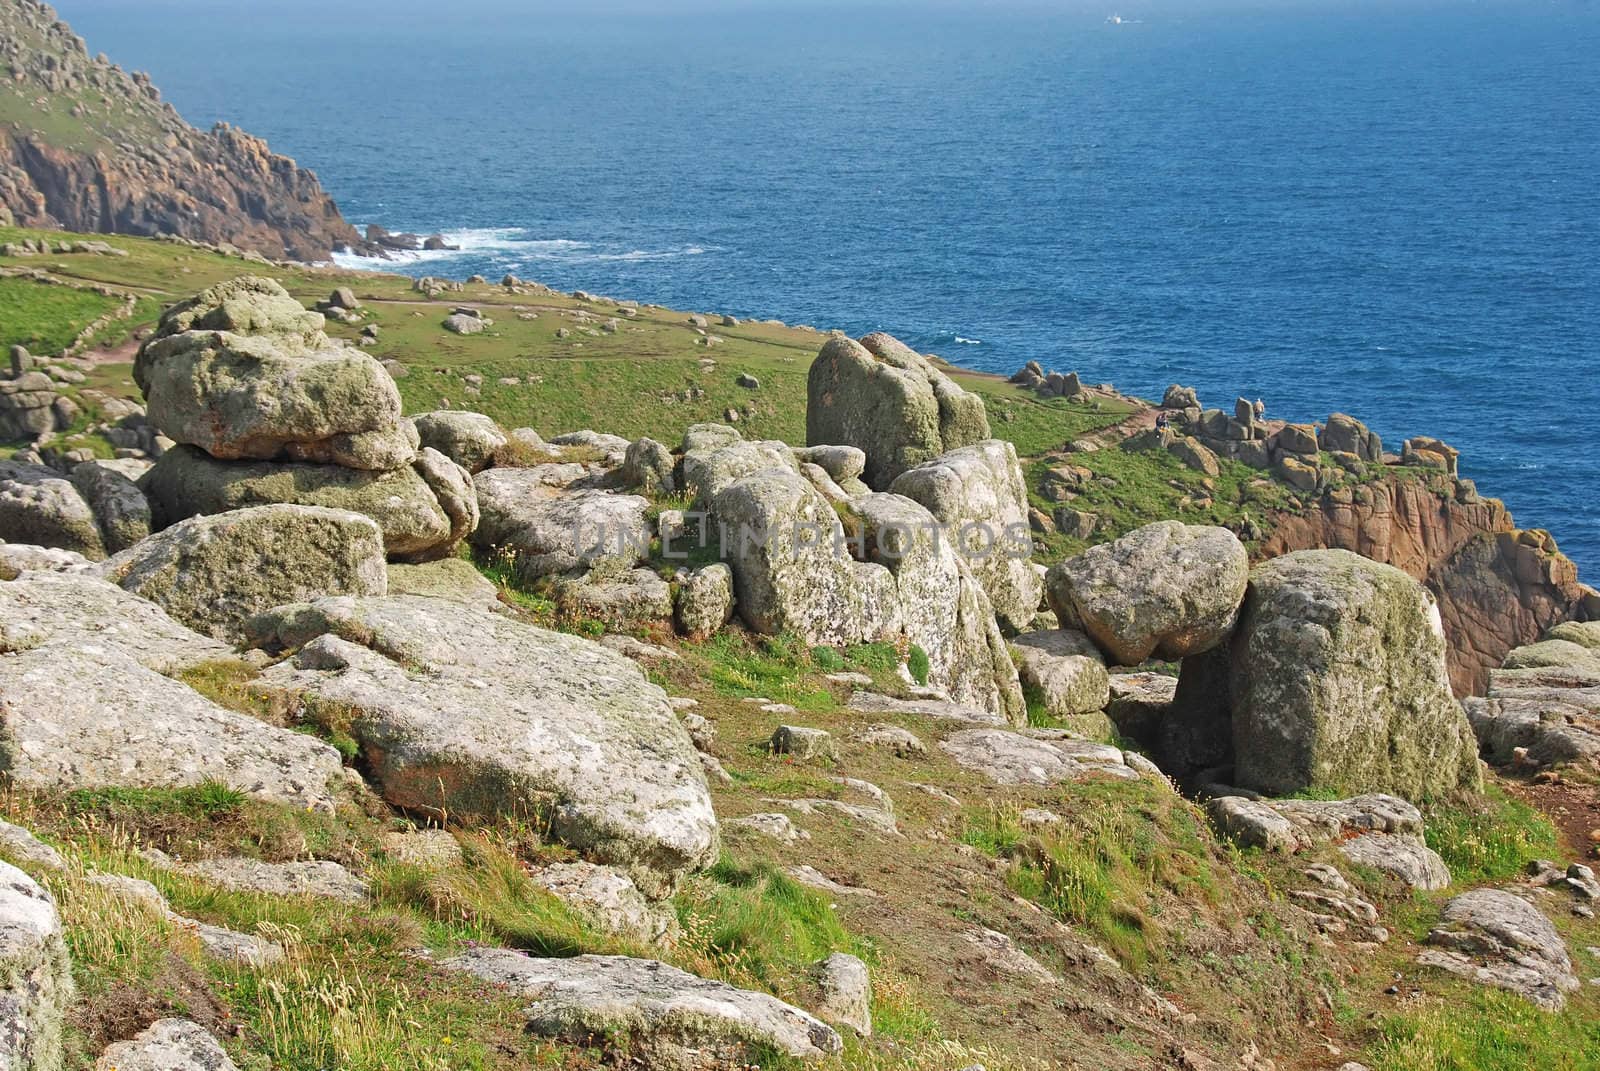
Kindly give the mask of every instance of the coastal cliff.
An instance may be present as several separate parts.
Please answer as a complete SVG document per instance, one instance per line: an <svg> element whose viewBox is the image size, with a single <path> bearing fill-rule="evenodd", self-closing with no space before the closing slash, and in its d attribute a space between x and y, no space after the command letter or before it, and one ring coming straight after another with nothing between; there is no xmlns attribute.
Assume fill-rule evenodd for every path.
<svg viewBox="0 0 1600 1071"><path fill-rule="evenodd" d="M143 73L126 73L103 55L90 57L83 42L46 4L20 0L0 7L0 224L151 236L168 233L212 244L227 243L277 259L326 260L334 250L366 246L310 171L270 150L265 141L223 123L206 132L189 126Z"/></svg>
<svg viewBox="0 0 1600 1071"><path fill-rule="evenodd" d="M1556 622L1593 617L1600 610L1594 590L1579 582L1575 565L1562 554L1548 531L1518 529L1502 501L1478 496L1471 486L1443 474L1404 468L1366 485L1332 488L1298 509L1281 511L1270 517L1258 553L1263 559L1305 549L1345 549L1398 568L1425 584L1437 596L1449 646L1449 669L1457 695L1483 694L1490 670L1498 667L1510 649L1532 642Z"/></svg>

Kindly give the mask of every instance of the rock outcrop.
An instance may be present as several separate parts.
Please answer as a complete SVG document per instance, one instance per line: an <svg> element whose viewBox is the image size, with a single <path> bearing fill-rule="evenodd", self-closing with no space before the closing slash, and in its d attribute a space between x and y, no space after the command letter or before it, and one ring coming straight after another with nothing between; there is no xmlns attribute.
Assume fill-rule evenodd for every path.
<svg viewBox="0 0 1600 1071"><path fill-rule="evenodd" d="M387 555L398 561L426 561L443 557L477 526L477 503L471 492L471 478L455 464L432 450L424 449L412 465L384 473L336 466L287 462L223 462L194 447L181 446L167 452L138 482L150 501L156 527L165 527L190 517L274 504L296 504L357 512L372 518L382 531Z"/></svg>
<svg viewBox="0 0 1600 1071"><path fill-rule="evenodd" d="M55 470L39 465L11 460L0 460L0 541L54 548L77 553L94 560L103 559L107 553L104 538L92 508L71 481Z"/></svg>
<svg viewBox="0 0 1600 1071"><path fill-rule="evenodd" d="M702 640L708 638L731 620L734 608L734 593L732 573L726 564L714 563L684 575L676 591L675 602L676 622L680 631L689 638Z"/></svg>
<svg viewBox="0 0 1600 1071"><path fill-rule="evenodd" d="M1534 641L1547 629L1561 621L1600 616L1600 602L1589 587L1579 582L1575 565L1561 553L1547 532L1517 529L1502 502L1484 497L1443 473L1405 467L1374 483L1329 490L1302 509L1266 517L1267 534L1257 553L1263 559L1305 549L1344 549L1395 567L1426 585L1437 599L1446 636L1452 687L1458 696L1482 694L1491 670L1497 668L1511 649Z"/></svg>
<svg viewBox="0 0 1600 1071"><path fill-rule="evenodd" d="M552 835L606 863L625 868L645 892L660 896L686 873L715 861L718 841L715 816L695 749L661 691L631 661L587 639L530 626L453 601L406 596L371 599L334 598L282 607L255 619L255 640L272 649L297 649L297 655L263 673L263 686L304 705L328 705L347 713L370 779L390 803L424 813L457 817L542 816Z"/></svg>
<svg viewBox="0 0 1600 1071"><path fill-rule="evenodd" d="M382 596L388 591L383 539L376 522L362 514L310 506L273 505L187 519L143 541L105 562L100 574L129 592L156 603L180 622L215 639L231 642L240 637L243 624L253 615L276 606L326 596Z"/></svg>
<svg viewBox="0 0 1600 1071"><path fill-rule="evenodd" d="M898 638L921 649L929 662L928 683L956 700L1022 724L1026 707L989 598L952 541L941 536L941 523L918 502L897 494L846 494L818 462L802 462L781 442L745 442L735 428L696 424L686 435L682 468L686 487L708 511L721 555L731 571L737 612L750 629L765 634L791 633L812 645L845 645ZM861 451L839 450L824 458L842 475L854 470ZM814 446L807 456L822 457Z"/></svg>
<svg viewBox="0 0 1600 1071"><path fill-rule="evenodd" d="M1032 564L1026 487L1014 446L1006 441L991 439L970 446L959 448L899 475L889 490L920 503L943 527L943 538L954 541L974 578L981 584L1003 626L1014 633L1025 630L1040 604L1042 584Z"/></svg>
<svg viewBox="0 0 1600 1071"><path fill-rule="evenodd" d="M1542 641L1509 651L1503 668L1491 671L1485 697L1463 701L1485 759L1498 765L1554 766L1569 762L1600 766L1600 622L1566 622L1548 631Z"/></svg>
<svg viewBox="0 0 1600 1071"><path fill-rule="evenodd" d="M1391 875L1411 889L1436 890L1448 887L1452 877L1442 858L1425 844L1422 813L1408 801L1382 794L1368 794L1345 800L1268 800L1229 795L1210 798L1206 805L1209 816L1222 832L1239 844L1287 854L1330 843L1337 844L1338 851L1349 862Z"/></svg>
<svg viewBox="0 0 1600 1071"><path fill-rule="evenodd" d="M418 446L416 428L401 419L401 401L393 380L379 362L357 348L334 342L323 331L323 315L306 310L274 280L245 276L218 285L165 311L157 331L140 347L132 372L146 399L148 420L175 442L197 446L219 460L286 460L332 464L363 470L387 471L410 464Z"/></svg>
<svg viewBox="0 0 1600 1071"><path fill-rule="evenodd" d="M450 410L440 410L411 418L418 434L421 446L435 449L470 473L478 473L491 465L497 452L508 443L506 435L490 417L478 413Z"/></svg>
<svg viewBox="0 0 1600 1071"><path fill-rule="evenodd" d="M96 1071L237 1071L237 1067L212 1035L200 1025L187 1019L169 1018L159 1020L133 1038L108 1047L95 1064Z"/></svg>
<svg viewBox="0 0 1600 1071"><path fill-rule="evenodd" d="M894 581L892 609L903 637L926 652L929 668L926 682L954 701L1001 713L1015 725L1026 722L1026 709L1018 678L988 597L957 548L930 530L938 523L920 504L899 495L872 493L853 500L849 505L865 539L867 561L885 568Z"/></svg>
<svg viewBox="0 0 1600 1071"><path fill-rule="evenodd" d="M344 778L338 752L311 737L275 727L218 706L177 680L161 675L230 655L229 649L174 622L158 608L102 580L82 575L30 572L0 584L0 766L14 783L27 788L72 789L112 787L174 788L216 781L256 798L302 808L331 809L334 791Z"/></svg>
<svg viewBox="0 0 1600 1071"><path fill-rule="evenodd" d="M863 481L874 490L885 490L903 472L949 451L990 438L989 425L982 397L964 391L930 361L887 334L874 333L857 342L841 335L828 338L812 365L808 376L807 443L854 446L866 453Z"/></svg>
<svg viewBox="0 0 1600 1071"><path fill-rule="evenodd" d="M34 439L71 426L70 412L62 408L63 398L57 391L55 382L42 372L26 370L25 366L14 360L12 378L0 378L0 441Z"/></svg>
<svg viewBox="0 0 1600 1071"><path fill-rule="evenodd" d="M740 989L723 982L699 977L657 961L620 956L585 955L571 958L533 958L510 949L474 949L440 964L444 970L460 971L505 988L530 1002L523 1012L533 1033L585 1043L593 1037L609 1037L624 1043L642 1066L711 1071L715 1068L746 1065L763 1050L775 1050L791 1058L817 1059L843 1051L837 1032L809 1014L766 994Z"/></svg>
<svg viewBox="0 0 1600 1071"><path fill-rule="evenodd" d="M1537 908L1511 893L1494 889L1476 889L1456 897L1444 906L1440 923L1427 936L1428 947L1418 957L1419 963L1457 974L1482 984L1518 993L1539 1007L1554 1011L1564 1007L1567 995L1581 987L1560 934Z"/></svg>
<svg viewBox="0 0 1600 1071"><path fill-rule="evenodd" d="M0 63L12 71L7 89L21 109L16 125L0 127L0 224L151 236L171 234L207 243L226 243L274 258L322 261L341 248L366 248L311 172L270 151L264 141L222 123L205 133L186 124L144 75L127 73L103 57L90 57L83 43L49 6L34 0L18 0L0 9Z"/></svg>
<svg viewBox="0 0 1600 1071"><path fill-rule="evenodd" d="M1036 690L1048 715L1059 719L1105 710L1111 699L1110 681L1103 658L1093 643L1084 634L1071 630L1051 630L1025 633L1012 642L1022 684Z"/></svg>
<svg viewBox="0 0 1600 1071"><path fill-rule="evenodd" d="M51 1071L62 1066L64 1026L75 992L61 921L53 896L22 871L8 863L0 862L0 1067Z"/></svg>
<svg viewBox="0 0 1600 1071"><path fill-rule="evenodd" d="M630 877L616 869L584 862L554 864L531 872L530 876L534 884L560 899L601 929L635 941L649 943L677 934L678 922L670 903L650 903Z"/></svg>
<svg viewBox="0 0 1600 1071"><path fill-rule="evenodd" d="M1114 747L1074 738L1071 734L1050 730L1033 730L1023 733L997 729L973 728L954 733L938 746L960 765L981 773L999 785L1048 785L1093 778L1137 780L1140 774L1128 765L1124 752Z"/></svg>
<svg viewBox="0 0 1600 1071"><path fill-rule="evenodd" d="M471 540L479 549L507 554L520 574L531 579L575 570L601 568L618 571L633 567L644 559L649 547L648 500L640 496L619 494L597 489L552 486L541 467L527 468L495 468L481 474L473 481L480 520Z"/></svg>
<svg viewBox="0 0 1600 1071"><path fill-rule="evenodd" d="M729 538L722 551L733 573L737 610L749 628L765 634L792 632L814 644L845 645L893 633L898 626L894 579L884 566L854 561L845 547L845 535L838 514L807 480L793 472L777 468L725 482L712 501L714 514Z"/></svg>
<svg viewBox="0 0 1600 1071"><path fill-rule="evenodd" d="M135 482L146 466L143 462L95 460L83 462L72 468L70 480L93 513L107 553L115 554L148 537L152 529L152 512L148 501Z"/></svg>

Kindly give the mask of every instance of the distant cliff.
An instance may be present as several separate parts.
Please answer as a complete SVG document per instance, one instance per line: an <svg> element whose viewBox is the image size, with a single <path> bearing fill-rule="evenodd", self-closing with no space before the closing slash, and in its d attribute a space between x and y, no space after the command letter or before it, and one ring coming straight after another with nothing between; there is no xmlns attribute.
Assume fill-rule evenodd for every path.
<svg viewBox="0 0 1600 1071"><path fill-rule="evenodd" d="M128 74L103 56L89 57L83 42L48 6L35 0L8 0L0 5L0 224L141 235L174 234L211 243L228 243L275 258L325 261L334 250L367 246L310 172L270 150L264 141L222 123L207 133L187 125L144 74Z"/></svg>

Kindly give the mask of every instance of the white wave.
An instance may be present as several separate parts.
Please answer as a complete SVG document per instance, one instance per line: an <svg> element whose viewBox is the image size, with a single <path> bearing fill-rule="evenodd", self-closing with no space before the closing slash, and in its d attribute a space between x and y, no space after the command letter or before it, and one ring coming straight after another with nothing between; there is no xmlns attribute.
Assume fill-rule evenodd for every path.
<svg viewBox="0 0 1600 1071"><path fill-rule="evenodd" d="M657 261L704 254L713 250L697 245L652 250L648 249L607 250L587 241L565 238L532 237L524 228L467 228L440 232L445 243L456 248L441 250L391 251L387 257L366 257L353 254L335 254L334 262L341 267L365 270L408 270L402 266L425 265L463 260L490 261L498 270L540 263L557 263L579 265L592 263Z"/></svg>
<svg viewBox="0 0 1600 1071"><path fill-rule="evenodd" d="M981 345L982 341L978 339L967 338L959 335L955 335L953 341L959 344Z"/></svg>

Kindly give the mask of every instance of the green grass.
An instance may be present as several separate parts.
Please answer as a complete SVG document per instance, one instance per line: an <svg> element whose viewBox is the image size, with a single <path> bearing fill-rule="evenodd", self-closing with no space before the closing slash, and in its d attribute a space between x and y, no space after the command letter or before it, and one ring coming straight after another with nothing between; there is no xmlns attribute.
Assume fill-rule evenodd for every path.
<svg viewBox="0 0 1600 1071"><path fill-rule="evenodd" d="M335 286L350 285L365 304L361 325L329 324L328 333L354 342L368 323L380 327L379 343L366 352L403 363L409 372L396 382L410 414L446 407L484 412L508 428L528 426L547 436L588 427L633 439L646 434L674 447L693 422L724 422L727 409L738 412L738 426L746 436L804 443L806 376L824 335L808 329L755 322L708 329L721 343L707 348L682 312L645 307L611 334L598 329L617 309L612 302L581 302L565 295L512 295L495 285L474 285L431 302L412 290L410 278L330 269L265 266L168 243L114 235L109 240L130 255L116 258L80 254L1 259L0 263L47 269L63 278L105 283L142 294L133 317L108 327L94 343L113 347L155 322L162 307L238 274L260 274L276 278L307 305L326 296ZM994 435L1013 442L1023 457L1039 453L1125 418L1132 406L1111 399L1088 403L1042 400L993 376L948 368L959 384L985 398ZM439 326L450 305L475 304L495 321L490 330L471 338L452 335ZM67 317L30 309L6 320L7 330L25 336L59 334ZM96 369L87 385L136 398L125 363ZM0 227L0 243L23 238L69 240L83 236ZM735 382L746 371L760 379L760 389L747 390ZM482 376L482 384L469 390L467 375ZM537 319L521 320L518 307L534 312ZM99 312L77 319L80 328Z"/></svg>
<svg viewBox="0 0 1600 1071"><path fill-rule="evenodd" d="M1579 997L1562 1013L1543 1012L1519 996L1483 988L1458 988L1445 997L1430 999L1425 1006L1384 1016L1378 1027L1380 1037L1363 1059L1375 1071L1526 1071L1534 1068L1567 1071L1589 1071L1600 1066L1600 1016L1596 1016L1592 998Z"/></svg>
<svg viewBox="0 0 1600 1071"><path fill-rule="evenodd" d="M907 667L913 679L920 685L927 685L931 669L930 659L926 651L915 643L909 645L907 656Z"/></svg>
<svg viewBox="0 0 1600 1071"><path fill-rule="evenodd" d="M1480 798L1463 800L1430 808L1426 816L1425 840L1443 858L1457 884L1475 884L1509 878L1519 874L1527 863L1535 859L1556 859L1563 854L1558 832L1546 817L1491 783Z"/></svg>
<svg viewBox="0 0 1600 1071"><path fill-rule="evenodd" d="M116 299L68 287L49 285L22 278L0 277L0 308L5 312L0 318L0 354L8 352L10 346L20 344L39 355L54 356L71 344L79 333L98 317L116 309L121 303Z"/></svg>
<svg viewBox="0 0 1600 1071"><path fill-rule="evenodd" d="M567 905L531 881L525 864L514 851L515 846L488 835L464 838L464 864L442 871L432 871L400 863L376 868L375 893L380 903L421 916L430 939L438 945L464 941L518 948L539 956L569 956L592 952L640 952L626 942L603 934Z"/></svg>
<svg viewBox="0 0 1600 1071"><path fill-rule="evenodd" d="M137 99L121 99L114 94L112 107L103 106L98 90L83 90L76 94L42 93L37 83L27 82L20 88L14 86L10 65L0 64L0 127L16 127L56 147L82 152L113 151L117 144L160 139L160 125L152 108L159 107ZM87 107L91 111L79 117L72 114L75 104ZM42 108L36 101L42 96L48 101ZM38 46L24 44L24 54Z"/></svg>
<svg viewBox="0 0 1600 1071"><path fill-rule="evenodd" d="M792 636L754 637L737 630L723 630L699 645L686 645L686 650L696 652L705 662L706 680L717 694L739 698L764 697L810 711L828 711L838 706L833 693L812 678L808 672L815 664L815 655Z"/></svg>
<svg viewBox="0 0 1600 1071"><path fill-rule="evenodd" d="M749 983L769 988L792 984L807 972L812 964L837 950L870 957L873 950L852 938L837 918L825 897L800 885L769 864L740 865L724 858L708 871L691 879L677 898L679 920L684 930L683 944L690 954L716 965L716 972L724 976L747 979Z"/></svg>
<svg viewBox="0 0 1600 1071"><path fill-rule="evenodd" d="M1062 506L1095 514L1099 523L1088 541L1057 534L1047 537L1047 561L1079 553L1089 545L1111 540L1156 520L1177 519L1186 523L1227 526L1248 517L1263 523L1270 512L1294 505L1289 488L1238 462L1221 458L1219 477L1209 478L1185 465L1164 450L1133 451L1112 448L1060 458L1038 459L1024 466L1032 504L1047 514ZM1051 468L1065 465L1086 469L1092 474L1074 500L1054 503L1040 492Z"/></svg>
<svg viewBox="0 0 1600 1071"><path fill-rule="evenodd" d="M1123 420L1134 410L1131 404L1111 399L1098 399L1089 403L1057 398L1044 400L1020 388L997 379L978 379L957 375L960 385L983 396L993 436L1012 442L1021 456L1032 456L1061 448L1070 441Z"/></svg>
<svg viewBox="0 0 1600 1071"><path fill-rule="evenodd" d="M1193 809L1169 792L1154 790L1147 784L1084 783L1073 787L1074 799L1060 807L1064 821L1029 836L1022 830L1018 810L1008 806L991 807L988 812L970 818L962 841L989 853L1013 860L1007 880L1013 890L1071 924L1083 926L1131 970L1141 971L1163 953L1166 937L1157 916L1164 894L1205 902L1215 895L1216 885L1206 831Z"/></svg>
<svg viewBox="0 0 1600 1071"><path fill-rule="evenodd" d="M78 814L97 812L116 813L170 814L208 821L213 821L242 809L246 800L244 794L219 782L207 782L191 788L169 789L106 788L74 790L66 795L68 811Z"/></svg>

